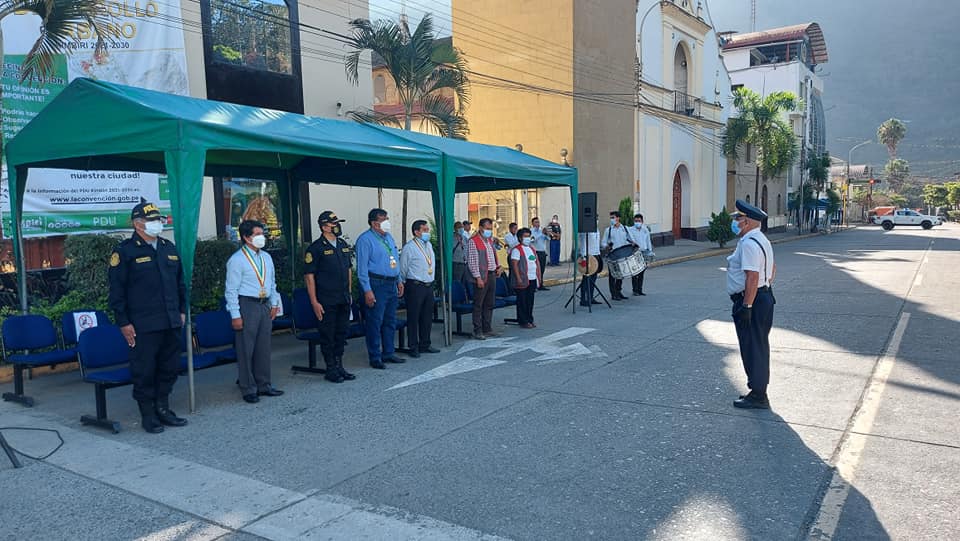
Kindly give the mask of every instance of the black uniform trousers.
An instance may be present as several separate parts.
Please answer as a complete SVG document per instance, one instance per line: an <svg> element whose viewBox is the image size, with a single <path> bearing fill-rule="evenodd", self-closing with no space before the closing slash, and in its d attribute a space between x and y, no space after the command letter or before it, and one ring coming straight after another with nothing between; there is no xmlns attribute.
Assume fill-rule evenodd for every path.
<svg viewBox="0 0 960 541"><path fill-rule="evenodd" d="M538 286L538 281L532 278L529 282L528 287L521 289L515 289L517 301L516 306L518 325L534 324L533 313L535 293Z"/></svg>
<svg viewBox="0 0 960 541"><path fill-rule="evenodd" d="M177 328L150 332L138 332L135 338L135 346L130 349L130 368L133 387L132 397L139 402L149 402L168 397L177 378L179 366L181 328Z"/></svg>
<svg viewBox="0 0 960 541"><path fill-rule="evenodd" d="M336 304L323 304L324 310L324 317L318 324L321 351L325 361L332 360L343 356L351 309L349 305L344 302Z"/></svg>
<svg viewBox="0 0 960 541"><path fill-rule="evenodd" d="M548 253L544 251L536 251L537 256L539 265L541 270L546 268L546 264L548 259ZM542 283L537 287L544 287Z"/></svg>
<svg viewBox="0 0 960 541"><path fill-rule="evenodd" d="M431 334L434 297L432 286L423 282L411 280L405 280L404 295L406 302L408 343L411 351L424 351L431 347Z"/></svg>
<svg viewBox="0 0 960 541"><path fill-rule="evenodd" d="M775 300L769 287L759 288L753 304L750 322L739 322L736 315L743 305L743 294L733 295L734 304L732 309L743 365L748 380L747 387L757 395L765 397L769 379L770 350L769 336L772 326Z"/></svg>
<svg viewBox="0 0 960 541"><path fill-rule="evenodd" d="M642 293L643 289L643 283L644 279L645 269L638 274L632 277L632 285L633 293Z"/></svg>
<svg viewBox="0 0 960 541"><path fill-rule="evenodd" d="M622 287L623 279L615 279L612 275L608 275L609 290L612 298L617 298L622 297Z"/></svg>

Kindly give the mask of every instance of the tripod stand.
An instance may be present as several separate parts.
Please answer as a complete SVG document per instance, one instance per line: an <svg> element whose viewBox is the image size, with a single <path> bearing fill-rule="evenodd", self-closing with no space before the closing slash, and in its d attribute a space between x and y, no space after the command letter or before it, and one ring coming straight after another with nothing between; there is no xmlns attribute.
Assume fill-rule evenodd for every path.
<svg viewBox="0 0 960 541"><path fill-rule="evenodd" d="M2 433L0 433L0 445L3 449L6 454L15 468L21 468L22 466L14 450L8 443Z"/></svg>
<svg viewBox="0 0 960 541"><path fill-rule="evenodd" d="M596 297L599 296L609 308L613 308L602 292L596 285L596 275L599 274L599 270L592 275L585 274L589 271L589 263L585 267L585 272L580 282L574 290L571 296L565 304L564 309L568 306L580 295L581 299L588 298L588 312L592 313L592 306L596 301ZM591 233L585 233L584 252L589 255L585 257L592 257L589 250ZM589 286L591 290L586 296L582 295L582 289L585 285L584 282L589 282ZM574 261L574 279L576 282L576 269L577 263ZM576 303L573 304L573 313L576 313Z"/></svg>

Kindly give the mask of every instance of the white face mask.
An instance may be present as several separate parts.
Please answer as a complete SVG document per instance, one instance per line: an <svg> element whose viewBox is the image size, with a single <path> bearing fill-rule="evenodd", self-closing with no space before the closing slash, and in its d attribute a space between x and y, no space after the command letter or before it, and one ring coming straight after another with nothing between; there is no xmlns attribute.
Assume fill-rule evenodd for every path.
<svg viewBox="0 0 960 541"><path fill-rule="evenodd" d="M525 237L522 242L524 246L528 246L531 245L532 239L529 237Z"/></svg>
<svg viewBox="0 0 960 541"><path fill-rule="evenodd" d="M251 242L255 248L260 249L264 247L266 243L266 239L264 235L260 234L261 235L256 235L252 237Z"/></svg>
<svg viewBox="0 0 960 541"><path fill-rule="evenodd" d="M144 231L148 236L155 237L159 236L163 230L163 225L161 221L157 220L153 221L149 221L145 222Z"/></svg>
<svg viewBox="0 0 960 541"><path fill-rule="evenodd" d="M380 222L380 227L383 232L390 232L392 227L390 222L389 220L385 220L382 222Z"/></svg>

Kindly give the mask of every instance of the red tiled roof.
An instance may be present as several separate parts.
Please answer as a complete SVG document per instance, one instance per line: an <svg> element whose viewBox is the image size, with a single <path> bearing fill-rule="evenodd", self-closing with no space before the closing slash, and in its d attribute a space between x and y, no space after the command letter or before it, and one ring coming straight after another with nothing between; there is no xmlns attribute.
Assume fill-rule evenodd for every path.
<svg viewBox="0 0 960 541"><path fill-rule="evenodd" d="M723 45L723 50L730 50L748 47L753 47L781 42L800 40L805 36L809 38L814 64L826 63L828 59L826 44L821 28L816 22L808 23L742 34L736 34L727 39Z"/></svg>

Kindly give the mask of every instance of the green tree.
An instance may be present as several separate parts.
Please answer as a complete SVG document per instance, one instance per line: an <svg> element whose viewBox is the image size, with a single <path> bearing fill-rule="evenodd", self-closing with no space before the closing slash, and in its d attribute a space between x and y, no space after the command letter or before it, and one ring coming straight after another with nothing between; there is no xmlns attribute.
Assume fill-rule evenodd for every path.
<svg viewBox="0 0 960 541"><path fill-rule="evenodd" d="M832 188L828 188L826 191L827 202L828 200L826 211L827 225L828 229L831 225L833 217L842 207L842 198L838 191Z"/></svg>
<svg viewBox="0 0 960 541"><path fill-rule="evenodd" d="M711 213L711 218L706 235L708 239L713 242L717 242L722 249L725 244L736 237L731 229L732 217L724 206L719 213Z"/></svg>
<svg viewBox="0 0 960 541"><path fill-rule="evenodd" d="M893 158L887 162L884 168L884 172L889 188L898 193L903 187L906 180L909 176L910 171L909 164L906 160L898 158Z"/></svg>
<svg viewBox="0 0 960 541"><path fill-rule="evenodd" d="M819 156L815 155L808 156L806 166L808 174L808 180L816 192L817 198L819 198L820 193L824 191L829 175L829 168L831 163L829 154L825 153Z"/></svg>
<svg viewBox="0 0 960 541"><path fill-rule="evenodd" d="M896 152L898 144L904 139L907 131L906 125L900 120L895 118L891 118L881 124L877 130L877 136L878 142L886 146L891 160L896 159Z"/></svg>
<svg viewBox="0 0 960 541"><path fill-rule="evenodd" d="M730 159L738 160L740 146L750 143L757 151L754 202L759 205L759 188L762 174L764 180L774 177L791 167L796 161L799 153L796 138L790 125L783 117L783 113L795 111L801 103L795 94L788 92L774 92L764 97L745 87L739 87L734 94L734 105L740 115L730 119L724 134L723 147L724 155Z"/></svg>
<svg viewBox="0 0 960 541"><path fill-rule="evenodd" d="M109 18L100 0L0 0L0 22L12 13L32 12L41 18L40 34L23 60L20 73L20 83L28 81L32 84L44 84L53 72L55 56L70 53L69 45L74 42L73 33L76 24L87 24L97 36L93 55L99 56L106 53L106 42L117 30L109 24ZM4 36L0 28L0 59L4 58ZM0 139L0 155L3 155L3 143ZM2 103L2 89L0 89L0 103ZM2 134L2 120L0 120L0 134Z"/></svg>
<svg viewBox="0 0 960 541"><path fill-rule="evenodd" d="M929 207L944 207L948 205L948 189L946 185L928 184L923 187L923 199L925 204Z"/></svg>
<svg viewBox="0 0 960 541"><path fill-rule="evenodd" d="M895 206L899 208L906 207L909 201L906 197L900 194L895 193L891 193L888 197L890 205Z"/></svg>
<svg viewBox="0 0 960 541"><path fill-rule="evenodd" d="M347 40L350 51L346 56L345 68L348 79L356 85L359 81L359 65L361 53L369 50L381 57L396 86L397 94L403 110L395 114L380 113L372 110L361 110L350 112L353 118L360 121L396 126L410 131L415 120L421 125L432 126L441 136L464 139L470 131L464 114L470 98L470 85L467 73L467 63L462 53L448 42L436 40L431 15L426 14L412 33L405 19L398 21L357 19L350 22L352 33ZM403 244L406 242L408 191L404 189L402 209ZM454 100L443 94L453 92Z"/></svg>
<svg viewBox="0 0 960 541"><path fill-rule="evenodd" d="M948 203L955 208L960 208L960 181L956 182L951 182L946 184L948 192Z"/></svg>
<svg viewBox="0 0 960 541"><path fill-rule="evenodd" d="M633 201L631 197L626 197L621 199L618 205L618 209L621 215L621 219L622 223L627 224L632 224L633 208Z"/></svg>

